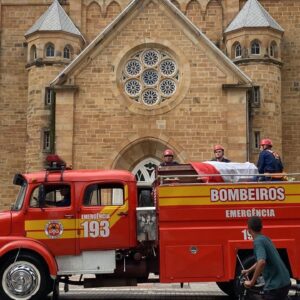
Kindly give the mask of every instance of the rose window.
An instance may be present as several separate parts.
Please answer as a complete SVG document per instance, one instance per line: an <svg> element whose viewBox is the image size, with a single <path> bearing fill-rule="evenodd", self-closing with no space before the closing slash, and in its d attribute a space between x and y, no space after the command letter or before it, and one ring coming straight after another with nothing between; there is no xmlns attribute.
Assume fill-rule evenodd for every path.
<svg viewBox="0 0 300 300"><path fill-rule="evenodd" d="M161 73L166 76L173 76L176 72L177 70L176 65L174 61L170 59L166 59L161 62L160 67Z"/></svg>
<svg viewBox="0 0 300 300"><path fill-rule="evenodd" d="M165 79L162 81L161 82L159 87L162 94L166 96L170 96L174 94L176 90L176 83L171 79Z"/></svg>
<svg viewBox="0 0 300 300"><path fill-rule="evenodd" d="M157 91L158 90L152 89L148 89L143 92L142 97L143 103L147 105L155 105L159 100L159 95Z"/></svg>
<svg viewBox="0 0 300 300"><path fill-rule="evenodd" d="M133 59L128 61L125 67L126 73L130 76L135 76L139 75L142 69L141 63L137 60L135 59Z"/></svg>
<svg viewBox="0 0 300 300"><path fill-rule="evenodd" d="M133 54L125 63L122 73L122 81L125 93L132 100L146 106L154 106L166 101L176 93L180 78L177 64L174 58L166 50L150 49L146 49L141 51L139 51Z"/></svg>
<svg viewBox="0 0 300 300"><path fill-rule="evenodd" d="M152 67L156 65L159 61L159 55L158 51L150 49L145 51L144 52L142 56L142 60L145 65L149 67Z"/></svg>
<svg viewBox="0 0 300 300"><path fill-rule="evenodd" d="M141 91L141 85L139 81L135 79L131 79L133 80L128 80L125 85L125 88L128 95L134 97L138 95Z"/></svg>
<svg viewBox="0 0 300 300"><path fill-rule="evenodd" d="M147 85L151 86L157 84L159 77L158 72L156 70L150 69L145 71L144 72L142 76L143 81L145 85Z"/></svg>

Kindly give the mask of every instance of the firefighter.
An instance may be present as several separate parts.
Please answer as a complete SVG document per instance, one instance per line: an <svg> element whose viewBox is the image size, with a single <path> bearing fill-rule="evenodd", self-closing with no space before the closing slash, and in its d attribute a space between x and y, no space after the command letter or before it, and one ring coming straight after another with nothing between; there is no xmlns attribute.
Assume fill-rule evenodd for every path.
<svg viewBox="0 0 300 300"><path fill-rule="evenodd" d="M243 283L246 288L250 288L254 286L258 277L262 274L265 282L264 288L263 299L268 300L286 300L291 285L289 272L286 267L272 241L261 233L262 227L262 221L259 217L253 216L248 221L248 230L253 238L254 248L254 252L256 259L256 263L248 269L242 271L242 274L248 276L248 274L253 273L251 280L247 280Z"/></svg>
<svg viewBox="0 0 300 300"><path fill-rule="evenodd" d="M211 159L211 161L224 162L229 163L227 162L232 162L229 159L225 158L224 153L224 148L220 145L215 145L214 148L213 147L215 157Z"/></svg>
<svg viewBox="0 0 300 300"><path fill-rule="evenodd" d="M277 173L277 175L272 176L268 177L262 176L259 177L259 181L272 180L282 180L283 178L282 171L283 173L283 165L280 157L277 152L272 151L272 148L273 144L271 140L271 139L266 138L261 140L260 146L261 152L260 152L257 164L259 174L272 173Z"/></svg>
<svg viewBox="0 0 300 300"><path fill-rule="evenodd" d="M176 161L174 161L174 152L170 149L166 149L164 152L164 161L159 165L162 166L167 166L178 165L178 162Z"/></svg>

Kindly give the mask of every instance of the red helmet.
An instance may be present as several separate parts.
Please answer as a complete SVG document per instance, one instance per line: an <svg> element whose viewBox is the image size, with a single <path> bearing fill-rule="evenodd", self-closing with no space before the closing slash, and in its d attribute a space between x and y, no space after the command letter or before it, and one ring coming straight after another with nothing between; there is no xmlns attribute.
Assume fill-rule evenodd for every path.
<svg viewBox="0 0 300 300"><path fill-rule="evenodd" d="M273 147L272 146L272 141L273 140L269 139L265 138L267 139L262 139L260 144L261 146L266 145Z"/></svg>
<svg viewBox="0 0 300 300"><path fill-rule="evenodd" d="M215 145L213 149L215 150L213 151L220 150L224 151L224 148L220 145Z"/></svg>
<svg viewBox="0 0 300 300"><path fill-rule="evenodd" d="M170 149L166 149L164 152L164 156L174 156L174 152Z"/></svg>

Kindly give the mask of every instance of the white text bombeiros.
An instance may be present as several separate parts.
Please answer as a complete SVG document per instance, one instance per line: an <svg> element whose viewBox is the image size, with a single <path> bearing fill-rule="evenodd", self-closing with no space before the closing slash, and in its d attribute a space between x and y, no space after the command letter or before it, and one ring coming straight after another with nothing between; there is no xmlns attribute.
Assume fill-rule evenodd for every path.
<svg viewBox="0 0 300 300"><path fill-rule="evenodd" d="M222 202L243 201L283 201L285 198L285 191L283 187L272 187L268 188L264 187L259 187L255 188L232 188L210 189L210 196L211 202Z"/></svg>

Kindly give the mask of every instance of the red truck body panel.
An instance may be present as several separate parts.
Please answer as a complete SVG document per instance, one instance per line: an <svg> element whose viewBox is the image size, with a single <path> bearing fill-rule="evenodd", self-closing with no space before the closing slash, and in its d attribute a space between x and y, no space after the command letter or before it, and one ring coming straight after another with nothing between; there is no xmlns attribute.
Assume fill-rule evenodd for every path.
<svg viewBox="0 0 300 300"><path fill-rule="evenodd" d="M262 183L210 184L206 183L198 184L169 184L161 185L157 188L159 213L160 276L162 282L222 281L227 281L233 279L235 275L236 255L240 249L252 249L252 242L246 230L247 219L253 215L260 215L264 220L264 233L272 238L277 247L287 249L293 275L299 279L300 274L299 263L296 253L300 251L300 183L285 182L271 183Z"/></svg>

